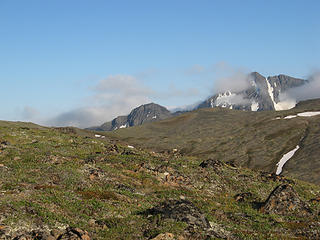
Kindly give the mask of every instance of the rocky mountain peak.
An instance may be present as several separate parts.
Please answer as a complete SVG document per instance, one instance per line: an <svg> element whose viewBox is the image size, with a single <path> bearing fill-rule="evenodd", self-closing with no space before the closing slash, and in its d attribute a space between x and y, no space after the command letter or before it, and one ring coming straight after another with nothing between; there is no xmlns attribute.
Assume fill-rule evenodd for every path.
<svg viewBox="0 0 320 240"><path fill-rule="evenodd" d="M309 81L303 79L295 78L282 74L276 76L266 77L257 72L251 72L248 76L249 87L244 90L236 92L232 92L228 91L222 93L218 93L210 97L205 101L199 104L197 108L216 107L222 107L231 109L246 110L254 111L273 110L285 110L294 107L293 103L282 102L280 98L280 94L283 93L289 89L300 86L308 82Z"/></svg>
<svg viewBox="0 0 320 240"><path fill-rule="evenodd" d="M126 116L120 116L114 119L110 122L107 122L98 127L95 127L89 128L90 130L103 131L110 131L134 126L143 124L149 122L157 121L158 120L162 120L171 116L171 112L164 107L154 103L149 103L140 106L134 109Z"/></svg>

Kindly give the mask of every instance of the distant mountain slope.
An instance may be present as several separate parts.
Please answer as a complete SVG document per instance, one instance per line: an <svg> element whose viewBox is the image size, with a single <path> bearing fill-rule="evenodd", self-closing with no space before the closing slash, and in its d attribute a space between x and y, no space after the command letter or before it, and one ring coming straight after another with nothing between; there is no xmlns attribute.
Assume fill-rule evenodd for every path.
<svg viewBox="0 0 320 240"><path fill-rule="evenodd" d="M277 164L281 157L299 145L299 149L294 156L284 167L284 173L301 179L320 184L320 158L319 136L320 128L320 116L308 117L297 117L290 119L284 119L284 117L307 111L320 111L320 99L299 103L294 109L279 112L273 111L263 111L259 112L230 110L221 108L201 109L155 123L134 127L129 129L116 131L107 135L126 141L134 146L140 146L158 152L177 150L181 154L216 159L255 169L261 169L266 171L275 172L277 168Z"/></svg>
<svg viewBox="0 0 320 240"><path fill-rule="evenodd" d="M134 126L143 124L148 122L152 122L165 119L171 117L171 112L164 107L154 103L150 103L148 104L142 105L132 110L129 115L125 116L120 116L114 119L110 122L107 122L98 127L94 127L88 128L89 130L102 131L110 131Z"/></svg>
<svg viewBox="0 0 320 240"><path fill-rule="evenodd" d="M248 75L248 81L250 85L246 90L238 92L234 92L228 91L221 93L216 94L203 102L199 104L197 108L219 107L223 107L231 109L244 110L258 111L269 110L284 110L288 109L287 103L281 102L279 95L287 90L291 88L300 86L306 83L308 81L301 79L295 78L288 76L284 75L280 75L267 78L256 72L254 72Z"/></svg>
<svg viewBox="0 0 320 240"><path fill-rule="evenodd" d="M228 91L214 95L195 107L195 109L206 108L220 107L239 110L255 111L274 110L286 110L295 106L287 106L286 103L280 101L280 94L291 88L300 86L309 81L284 75L280 75L266 78L257 72L254 72L248 75L248 82L250 86L245 91L235 92ZM99 131L110 131L144 124L145 123L158 121L185 113L182 111L172 113L164 107L154 103L150 103L148 104L142 105L132 110L130 114L126 116L120 116L109 122L104 123L100 126L87 128L90 130Z"/></svg>

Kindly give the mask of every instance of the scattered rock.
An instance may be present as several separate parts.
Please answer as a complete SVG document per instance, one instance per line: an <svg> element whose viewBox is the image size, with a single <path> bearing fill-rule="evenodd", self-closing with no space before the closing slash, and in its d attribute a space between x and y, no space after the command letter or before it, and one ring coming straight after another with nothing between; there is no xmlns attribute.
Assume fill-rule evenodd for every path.
<svg viewBox="0 0 320 240"><path fill-rule="evenodd" d="M21 234L13 238L13 240L35 240L33 239L42 240L55 240L55 238L51 235L48 233L36 230L33 231L29 233L27 233Z"/></svg>
<svg viewBox="0 0 320 240"><path fill-rule="evenodd" d="M211 230L210 228L209 232L213 233L211 234L217 238L226 239L233 239L233 237L231 233L223 228L221 225L213 222L210 222Z"/></svg>
<svg viewBox="0 0 320 240"><path fill-rule="evenodd" d="M119 154L120 150L119 152L119 149L116 144L110 144L112 145L105 146L107 153L118 154Z"/></svg>
<svg viewBox="0 0 320 240"><path fill-rule="evenodd" d="M157 166L150 163L141 163L139 171L145 171L153 174L156 175L159 180L165 184L170 186L174 186L185 185L189 186L193 185L191 181L191 179L170 167L169 167L165 164L164 164Z"/></svg>
<svg viewBox="0 0 320 240"><path fill-rule="evenodd" d="M53 229L50 233L48 232L38 230L34 230L30 232L20 234L9 239L20 240L71 240L89 240L91 239L87 231L82 230L78 228L76 228L68 227L65 231L57 230Z"/></svg>
<svg viewBox="0 0 320 240"><path fill-rule="evenodd" d="M274 174L276 173L261 172L261 179L264 181L270 181L286 183L290 184L294 184L294 181L286 178L286 177L279 175Z"/></svg>
<svg viewBox="0 0 320 240"><path fill-rule="evenodd" d="M250 192L246 192L244 193L240 193L234 196L235 201L239 202L243 202L248 200L248 199L252 198L252 194Z"/></svg>
<svg viewBox="0 0 320 240"><path fill-rule="evenodd" d="M96 178L102 178L100 177L104 176L104 172L103 170L99 168L95 169L96 168L90 168L88 169L89 175L90 180L94 180Z"/></svg>
<svg viewBox="0 0 320 240"><path fill-rule="evenodd" d="M315 203L319 203L320 201L320 196L319 196L315 198L310 200L311 202Z"/></svg>
<svg viewBox="0 0 320 240"><path fill-rule="evenodd" d="M68 134L75 134L77 133L75 129L71 127L56 127L55 129L63 133Z"/></svg>
<svg viewBox="0 0 320 240"><path fill-rule="evenodd" d="M203 168L208 168L210 167L215 169L220 167L224 165L221 161L214 159L208 159L204 161L199 165L199 166Z"/></svg>
<svg viewBox="0 0 320 240"><path fill-rule="evenodd" d="M311 222L299 221L295 221L290 223L293 228L295 229L294 231L296 236L297 236L301 239L320 239L320 222Z"/></svg>
<svg viewBox="0 0 320 240"><path fill-rule="evenodd" d="M180 195L180 199L182 200L186 200L186 197L182 195Z"/></svg>
<svg viewBox="0 0 320 240"><path fill-rule="evenodd" d="M2 141L0 144L0 150L3 150L7 148L10 144L8 141Z"/></svg>
<svg viewBox="0 0 320 240"><path fill-rule="evenodd" d="M156 236L157 237L150 239L153 240L174 240L175 238L173 234L171 233L163 233Z"/></svg>
<svg viewBox="0 0 320 240"><path fill-rule="evenodd" d="M54 236L56 240L63 232L62 230L54 229L52 230L50 231L52 232L50 232L52 236Z"/></svg>
<svg viewBox="0 0 320 240"><path fill-rule="evenodd" d="M238 178L241 179L245 180L250 179L250 176L249 176L245 174L240 174L239 173Z"/></svg>
<svg viewBox="0 0 320 240"><path fill-rule="evenodd" d="M136 153L132 150L134 149L130 148L128 149L124 149L121 153L121 155L136 155Z"/></svg>
<svg viewBox="0 0 320 240"><path fill-rule="evenodd" d="M147 217L158 221L161 219L170 219L187 223L188 226L185 230L185 234L188 239L212 239L212 237L217 238L230 239L234 239L231 233L223 229L220 225L216 224L211 225L208 220L193 203L187 200L169 200L160 204L142 213L144 215L149 216ZM160 216L160 218L151 218L154 216ZM160 236L158 234L160 240Z"/></svg>
<svg viewBox="0 0 320 240"><path fill-rule="evenodd" d="M268 198L263 204L260 210L266 213L269 213L281 215L289 215L306 216L313 215L311 210L306 203L301 200L296 192L291 185L287 184L283 184L276 187L271 193Z"/></svg>
<svg viewBox="0 0 320 240"><path fill-rule="evenodd" d="M90 226L94 226L96 224L96 220L94 219L89 219L88 223Z"/></svg>
<svg viewBox="0 0 320 240"><path fill-rule="evenodd" d="M120 190L124 191L128 191L132 193L136 192L136 189L133 188L124 184L119 183L119 185L118 183L115 187L119 190L122 191Z"/></svg>
<svg viewBox="0 0 320 240"><path fill-rule="evenodd" d="M0 144L4 146L10 146L12 144L8 141L2 141Z"/></svg>
<svg viewBox="0 0 320 240"><path fill-rule="evenodd" d="M78 228L68 227L64 233L59 236L57 240L89 240L91 239L87 231L82 230Z"/></svg>
<svg viewBox="0 0 320 240"><path fill-rule="evenodd" d="M156 215L160 215L164 218L173 219L179 221L186 222L188 225L193 226L199 227L203 229L211 228L209 222L206 217L202 214L198 208L193 205L193 203L187 200L168 200L170 201L163 202L156 206L146 211L145 214L154 216Z"/></svg>

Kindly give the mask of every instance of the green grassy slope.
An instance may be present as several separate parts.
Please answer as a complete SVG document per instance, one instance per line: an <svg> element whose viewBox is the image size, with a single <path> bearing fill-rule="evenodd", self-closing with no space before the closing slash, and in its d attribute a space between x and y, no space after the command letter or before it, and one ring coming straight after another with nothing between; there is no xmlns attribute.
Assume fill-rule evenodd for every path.
<svg viewBox="0 0 320 240"><path fill-rule="evenodd" d="M177 200L184 198L193 203L211 223L238 239L305 239L316 230L311 226L319 226L319 216L315 215L310 217L282 216L264 213L254 207L254 202L263 202L277 185L290 180L269 177L264 173L243 168L237 168L225 165L209 169L198 167L204 158L166 154L156 154L151 152L129 148L108 138L96 138L91 133L77 129L63 128L57 129L28 126L24 124L0 122L0 141L1 145L0 160L0 239L5 235L14 237L17 233L37 229L48 231L62 229L68 226L74 226L88 231L92 239L150 239L161 233L170 232L174 235L192 239L205 239L201 229L191 231L184 221L175 221L157 216L147 216L142 213L162 202L171 199ZM308 201L320 195L320 190L318 186L294 180L293 185L303 201ZM163 124L181 127L181 116L175 120L147 126L155 129ZM236 194L248 192L252 194L248 200L237 202L234 197ZM183 120L184 124L191 123L192 117L196 117L194 113ZM315 214L319 209L319 203L310 203ZM223 147L223 141L231 140L227 136L215 143ZM236 114L232 112L216 110L211 113ZM266 115L258 116L252 114L251 118L264 119ZM193 134L202 133L201 129L196 129ZM240 119L238 124L246 124L244 119ZM236 149L235 142L228 146ZM298 134L295 129L291 136ZM202 110L195 114L205 114ZM206 136L210 140L210 131ZM267 126L270 120L265 120ZM223 116L216 116L217 120ZM174 131L168 127L167 131Z"/></svg>

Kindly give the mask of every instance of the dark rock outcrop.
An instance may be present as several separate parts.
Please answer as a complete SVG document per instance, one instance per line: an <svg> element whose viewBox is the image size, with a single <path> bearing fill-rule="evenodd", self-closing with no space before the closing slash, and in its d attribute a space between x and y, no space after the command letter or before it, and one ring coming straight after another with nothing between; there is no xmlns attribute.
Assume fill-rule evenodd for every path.
<svg viewBox="0 0 320 240"><path fill-rule="evenodd" d="M224 165L224 163L218 160L214 159L208 159L206 160L202 162L201 162L199 166L203 168L218 168Z"/></svg>
<svg viewBox="0 0 320 240"><path fill-rule="evenodd" d="M299 197L297 193L290 184L283 184L276 187L271 193L260 209L263 212L268 213L289 216L287 215L304 216L311 216L312 212L308 205L303 201Z"/></svg>
<svg viewBox="0 0 320 240"><path fill-rule="evenodd" d="M210 228L210 225L208 220L207 219L193 203L187 200L168 200L170 201L163 202L157 206L154 207L150 209L145 212L146 215L159 215L163 218L172 219L179 221L186 222L189 226L199 227L203 229Z"/></svg>
<svg viewBox="0 0 320 240"><path fill-rule="evenodd" d="M57 240L89 240L91 239L87 231L82 230L78 228L68 227L65 232L58 237Z"/></svg>
<svg viewBox="0 0 320 240"><path fill-rule="evenodd" d="M189 235L190 239L211 239L212 237L222 239L234 239L231 233L227 231L220 225L209 221L193 203L187 200L184 199L180 200L170 200L162 203L144 212L143 214L149 216L155 216L159 215L165 219L171 219L184 222L188 224L188 228L186 234Z"/></svg>
<svg viewBox="0 0 320 240"><path fill-rule="evenodd" d="M30 232L21 233L11 239L18 240L69 240L91 240L91 239L87 231L82 230L78 228L69 227L64 230L65 231L57 230L52 230L50 233L45 231L39 230L34 230Z"/></svg>
<svg viewBox="0 0 320 240"><path fill-rule="evenodd" d="M240 193L235 195L234 197L235 201L239 202L243 202L248 200L248 199L252 198L252 194L250 192L246 192L244 193Z"/></svg>

